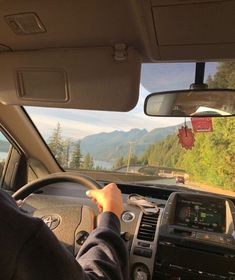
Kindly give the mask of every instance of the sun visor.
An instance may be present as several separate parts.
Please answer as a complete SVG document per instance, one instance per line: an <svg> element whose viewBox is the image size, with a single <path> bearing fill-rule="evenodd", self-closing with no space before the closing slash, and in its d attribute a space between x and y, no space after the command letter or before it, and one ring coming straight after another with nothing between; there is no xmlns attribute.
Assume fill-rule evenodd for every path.
<svg viewBox="0 0 235 280"><path fill-rule="evenodd" d="M80 48L78 49L71 49L23 52L4 53L0 54L1 67L0 78L0 101L4 104L35 106L72 108L81 109L99 110L120 111L129 111L135 106L138 100L139 92L141 62L140 57L134 49L130 48L126 51L126 57L115 56L114 48Z"/></svg>
<svg viewBox="0 0 235 280"><path fill-rule="evenodd" d="M235 38L235 1L205 0L152 0L153 6L152 10L159 49L159 52L162 60L173 60L177 61L181 60L221 60L234 58Z"/></svg>

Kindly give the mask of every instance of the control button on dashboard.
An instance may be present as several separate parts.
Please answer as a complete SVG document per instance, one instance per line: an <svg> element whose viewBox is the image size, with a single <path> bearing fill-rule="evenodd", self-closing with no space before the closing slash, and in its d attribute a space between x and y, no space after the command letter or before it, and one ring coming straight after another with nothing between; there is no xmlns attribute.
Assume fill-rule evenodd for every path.
<svg viewBox="0 0 235 280"><path fill-rule="evenodd" d="M152 250L150 249L144 249L144 256L148 258L151 258L152 256Z"/></svg>
<svg viewBox="0 0 235 280"><path fill-rule="evenodd" d="M82 245L83 245L87 238L88 238L89 234L88 232L84 231L79 231L81 232L77 233L76 238L76 243L81 246Z"/></svg>
<svg viewBox="0 0 235 280"><path fill-rule="evenodd" d="M139 280L146 280L150 279L150 274L148 269L145 265L141 264L137 264L134 268L132 272L132 278L130 279Z"/></svg>
<svg viewBox="0 0 235 280"><path fill-rule="evenodd" d="M152 250L150 249L144 249L139 247L135 247L134 252L135 255L138 255L144 257L151 258L152 256Z"/></svg>
<svg viewBox="0 0 235 280"><path fill-rule="evenodd" d="M137 255L143 256L143 249L138 247L135 247L134 250L134 254Z"/></svg>
<svg viewBox="0 0 235 280"><path fill-rule="evenodd" d="M150 244L145 242L138 242L138 245L142 247L149 248L150 246Z"/></svg>
<svg viewBox="0 0 235 280"><path fill-rule="evenodd" d="M125 213L124 211L121 217L122 221L126 223L128 223L132 222L135 218L135 214L133 212L129 211L125 211Z"/></svg>

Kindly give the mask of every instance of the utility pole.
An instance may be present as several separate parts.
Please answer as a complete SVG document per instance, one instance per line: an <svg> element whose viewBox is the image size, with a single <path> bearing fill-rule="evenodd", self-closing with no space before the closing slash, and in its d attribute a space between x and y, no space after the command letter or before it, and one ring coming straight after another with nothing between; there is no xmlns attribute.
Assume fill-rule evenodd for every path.
<svg viewBox="0 0 235 280"><path fill-rule="evenodd" d="M132 150L133 146L135 143L136 142L130 142L132 141L128 142L129 144L129 152L128 157L127 168L126 172L128 173L129 172L129 168L132 154Z"/></svg>

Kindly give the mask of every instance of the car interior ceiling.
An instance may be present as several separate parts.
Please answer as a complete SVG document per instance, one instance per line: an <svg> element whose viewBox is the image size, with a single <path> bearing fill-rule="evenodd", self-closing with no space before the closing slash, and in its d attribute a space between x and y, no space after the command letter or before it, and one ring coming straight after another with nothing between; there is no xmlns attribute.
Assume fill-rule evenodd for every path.
<svg viewBox="0 0 235 280"><path fill-rule="evenodd" d="M173 185L169 186L124 182L111 172L104 176L96 172L64 172L51 152L24 108L28 106L121 112L128 112L136 106L139 98L141 67L143 63L226 61L235 59L235 1L207 0L125 0L114 1L105 0L37 1L15 0L13 4L11 1L2 1L0 12L0 59L1 63L0 76L0 130L12 144L11 154L3 171L4 176L1 180L1 185L18 199L25 199L23 209L30 215L41 218L57 213L61 218L60 225L52 231L72 254L76 255L84 242L96 224L98 211L94 203L85 196L86 188L102 187L111 182L116 182L122 193L126 209L121 218L121 232L129 251L131 279L234 279L235 275L235 197L214 194ZM186 208L197 214L204 209L209 216L213 212L219 222L215 227L209 226L205 228L195 226L192 221L182 224L182 214ZM134 193L144 197L158 206L158 211L146 214L143 209L130 202L129 195ZM26 170L29 167L33 181L28 182ZM178 176L179 183L184 183L184 177Z"/></svg>

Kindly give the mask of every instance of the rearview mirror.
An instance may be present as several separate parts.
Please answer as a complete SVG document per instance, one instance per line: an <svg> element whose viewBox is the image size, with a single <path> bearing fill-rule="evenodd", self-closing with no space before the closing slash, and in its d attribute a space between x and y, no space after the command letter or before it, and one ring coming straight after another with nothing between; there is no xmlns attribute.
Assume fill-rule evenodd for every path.
<svg viewBox="0 0 235 280"><path fill-rule="evenodd" d="M235 90L225 89L206 89L200 90L194 89L192 90L185 90L164 92L154 93L149 95L145 100L144 110L146 115L153 116L182 117L202 117L227 116L235 114Z"/></svg>

